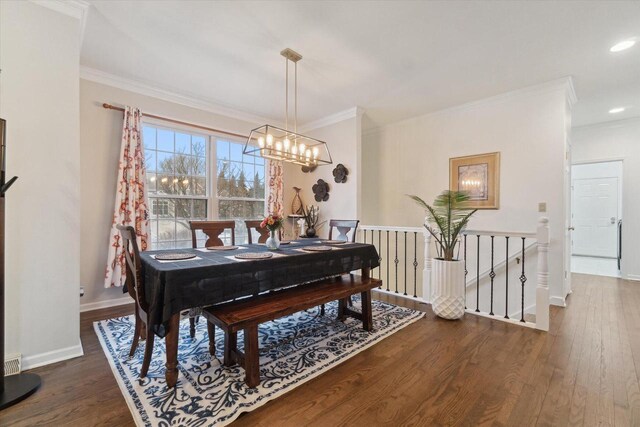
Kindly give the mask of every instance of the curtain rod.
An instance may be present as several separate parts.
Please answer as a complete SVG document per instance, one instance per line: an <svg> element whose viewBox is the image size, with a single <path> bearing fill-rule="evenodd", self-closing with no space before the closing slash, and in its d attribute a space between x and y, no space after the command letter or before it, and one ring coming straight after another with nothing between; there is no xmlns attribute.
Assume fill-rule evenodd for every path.
<svg viewBox="0 0 640 427"><path fill-rule="evenodd" d="M223 134L243 138L247 140L248 136L230 132L218 129L208 127L196 124L178 120L151 114L143 113L141 114L147 117L187 126ZM124 108L115 106L107 103L102 103L103 108L108 109L124 112Z"/></svg>

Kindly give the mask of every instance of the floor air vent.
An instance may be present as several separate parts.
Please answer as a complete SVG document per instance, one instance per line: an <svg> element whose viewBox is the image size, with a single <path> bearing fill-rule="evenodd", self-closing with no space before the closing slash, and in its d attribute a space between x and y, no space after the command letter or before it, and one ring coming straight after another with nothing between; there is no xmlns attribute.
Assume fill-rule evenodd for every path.
<svg viewBox="0 0 640 427"><path fill-rule="evenodd" d="M15 355L10 355L6 357L4 368L5 376L13 375L21 373L21 354L13 354Z"/></svg>

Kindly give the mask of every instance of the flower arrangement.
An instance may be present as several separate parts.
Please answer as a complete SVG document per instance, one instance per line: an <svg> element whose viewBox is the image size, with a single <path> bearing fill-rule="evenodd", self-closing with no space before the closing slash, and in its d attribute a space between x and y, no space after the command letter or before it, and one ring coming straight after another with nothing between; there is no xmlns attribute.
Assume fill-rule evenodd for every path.
<svg viewBox="0 0 640 427"><path fill-rule="evenodd" d="M260 227L262 228L266 228L273 232L283 227L284 223L284 217L274 214L270 214L261 222Z"/></svg>

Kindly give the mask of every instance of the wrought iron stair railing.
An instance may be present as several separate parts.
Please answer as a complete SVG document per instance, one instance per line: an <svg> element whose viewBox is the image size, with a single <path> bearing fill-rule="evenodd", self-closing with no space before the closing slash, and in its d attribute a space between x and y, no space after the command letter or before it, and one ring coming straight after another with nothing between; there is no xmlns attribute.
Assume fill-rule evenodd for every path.
<svg viewBox="0 0 640 427"><path fill-rule="evenodd" d="M478 315L547 331L549 326L548 253L549 237L548 218L541 217L536 232L516 232L473 230L466 230L461 238L460 257L465 260L465 269L467 296L467 313ZM358 241L374 244L378 250L381 265L372 271L372 275L383 280L383 285L379 291L430 303L432 260L435 253L430 235L423 227L403 227L364 225L359 227Z"/></svg>

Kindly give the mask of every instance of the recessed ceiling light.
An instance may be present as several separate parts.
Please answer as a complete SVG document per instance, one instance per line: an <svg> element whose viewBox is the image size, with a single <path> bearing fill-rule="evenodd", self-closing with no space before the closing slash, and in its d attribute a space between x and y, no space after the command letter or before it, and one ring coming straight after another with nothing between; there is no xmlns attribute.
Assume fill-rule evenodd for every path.
<svg viewBox="0 0 640 427"><path fill-rule="evenodd" d="M622 41L616 44L610 48L610 52L619 52L630 48L636 44L636 40L630 39L628 40Z"/></svg>
<svg viewBox="0 0 640 427"><path fill-rule="evenodd" d="M611 114L616 114L625 111L625 108L623 107L616 107L618 108L613 108L609 110L610 115Z"/></svg>

